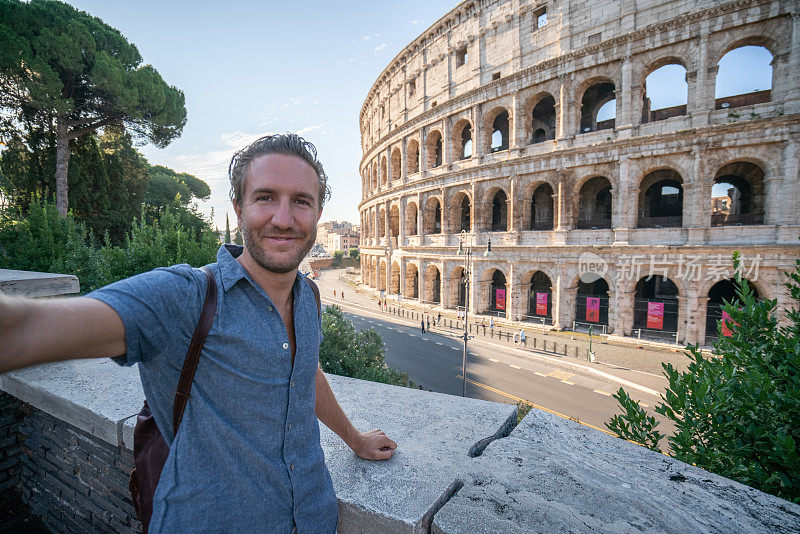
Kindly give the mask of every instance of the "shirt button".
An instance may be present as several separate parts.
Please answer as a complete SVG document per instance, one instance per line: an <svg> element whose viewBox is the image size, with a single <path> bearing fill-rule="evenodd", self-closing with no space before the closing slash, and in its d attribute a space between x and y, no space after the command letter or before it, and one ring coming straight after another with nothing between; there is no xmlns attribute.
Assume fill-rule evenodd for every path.
<svg viewBox="0 0 800 534"><path fill-rule="evenodd" d="M293 389L294 385L294 381L291 382L291 386Z"/></svg>
<svg viewBox="0 0 800 534"><path fill-rule="evenodd" d="M292 464L290 464L290 470L293 471L294 471L294 465Z"/></svg>
<svg viewBox="0 0 800 534"><path fill-rule="evenodd" d="M292 429L292 425L290 422L288 425L288 430L291 430Z"/></svg>
<svg viewBox="0 0 800 534"><path fill-rule="evenodd" d="M283 350L284 348L285 350L289 348L289 344L285 342L284 342L282 346L283 346Z"/></svg>
<svg viewBox="0 0 800 534"><path fill-rule="evenodd" d="M271 305L268 306L268 311L273 312L274 310L273 306Z"/></svg>

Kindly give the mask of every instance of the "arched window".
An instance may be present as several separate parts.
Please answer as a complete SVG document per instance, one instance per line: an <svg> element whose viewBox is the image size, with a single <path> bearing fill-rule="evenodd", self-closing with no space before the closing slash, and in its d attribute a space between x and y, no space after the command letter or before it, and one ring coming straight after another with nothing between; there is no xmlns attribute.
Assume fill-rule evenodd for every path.
<svg viewBox="0 0 800 534"><path fill-rule="evenodd" d="M502 111L494 119L492 127L491 146L490 145L491 152L495 152L509 149L509 116L506 111Z"/></svg>
<svg viewBox="0 0 800 534"><path fill-rule="evenodd" d="M718 65L715 93L715 109L725 109L767 102L771 100L772 79L773 75L772 68L773 55L765 48L760 46L740 46L726 53L721 59Z"/></svg>
<svg viewBox="0 0 800 534"><path fill-rule="evenodd" d="M615 87L613 83L607 82L601 82L590 86L584 93L582 98L581 105L580 133L584 133L606 129L613 129L615 126L616 104L615 97Z"/></svg>
<svg viewBox="0 0 800 534"><path fill-rule="evenodd" d="M405 281L406 285L405 290L405 296L409 298L418 299L419 297L419 274L416 265L412 263L406 264L406 274Z"/></svg>
<svg viewBox="0 0 800 534"><path fill-rule="evenodd" d="M492 202L492 208L491 231L507 231L508 227L507 206L507 198L505 192L501 190L494 195Z"/></svg>
<svg viewBox="0 0 800 534"><path fill-rule="evenodd" d="M555 139L555 126L556 122L555 101L553 97L548 95L548 96L539 101L533 109L532 114L531 131L533 132L531 142L536 143L545 141Z"/></svg>
<svg viewBox="0 0 800 534"><path fill-rule="evenodd" d="M401 175L401 153L399 148L395 148L392 152L391 157L391 179L396 180L400 179Z"/></svg>
<svg viewBox="0 0 800 534"><path fill-rule="evenodd" d="M466 159L471 157L472 153L472 130L470 124L466 124L462 130L461 135L461 144L460 159Z"/></svg>
<svg viewBox="0 0 800 534"><path fill-rule="evenodd" d="M611 185L607 178L598 176L592 178L582 185L579 196L579 214L577 227L581 229L606 229L611 228L612 200L611 197Z"/></svg>
<svg viewBox="0 0 800 534"><path fill-rule="evenodd" d="M741 302L736 292L737 286L734 279L728 279L717 282L709 291L708 298L706 320L706 338L715 338L720 335L731 337L735 324L729 321L729 315L723 311L724 302L728 302L738 306ZM755 298L758 299L759 295L757 290L751 282L747 281L748 287L753 293ZM719 321L724 319L726 321L720 326Z"/></svg>
<svg viewBox="0 0 800 534"><path fill-rule="evenodd" d="M389 293L400 295L400 270L398 264L393 262L391 265L390 280L390 288Z"/></svg>
<svg viewBox="0 0 800 534"><path fill-rule="evenodd" d="M460 231L471 232L471 207L469 198L465 194L461 200L460 211Z"/></svg>
<svg viewBox="0 0 800 534"><path fill-rule="evenodd" d="M609 297L608 293L609 289L608 283L602 278L587 277L586 282L582 277L579 281L576 297L576 314L575 318L576 324L582 330L587 330L590 325L608 325L609 301Z"/></svg>
<svg viewBox="0 0 800 534"><path fill-rule="evenodd" d="M423 220L424 224L424 229L426 234L437 234L441 233L441 208L438 198L432 197L427 202Z"/></svg>
<svg viewBox="0 0 800 534"><path fill-rule="evenodd" d="M678 290L676 285L669 279L661 275L656 275L641 278L636 286L634 301L634 328L649 331L657 334L657 337L665 337L658 334L659 332L665 334L667 338L674 339L674 335L677 331L678 319Z"/></svg>
<svg viewBox="0 0 800 534"><path fill-rule="evenodd" d="M665 119L676 116L685 115L687 111L688 91L688 84L686 80L686 69L680 64L666 64L650 73L646 78L643 90L642 122L646 123Z"/></svg>
<svg viewBox="0 0 800 534"><path fill-rule="evenodd" d="M399 237L399 209L397 205L393 205L390 209L389 220L390 232L392 237Z"/></svg>
<svg viewBox="0 0 800 534"><path fill-rule="evenodd" d="M407 174L413 174L419 172L419 144L415 139L409 142L407 149Z"/></svg>
<svg viewBox="0 0 800 534"><path fill-rule="evenodd" d="M507 296L506 291L506 279L503 273L499 270L495 270L492 276L490 287L490 295L489 310L496 312L505 312Z"/></svg>
<svg viewBox="0 0 800 534"><path fill-rule="evenodd" d="M530 207L530 224L529 229L534 230L553 230L554 209L553 194L553 189L549 184L545 183L537 187L532 196Z"/></svg>
<svg viewBox="0 0 800 534"><path fill-rule="evenodd" d="M412 202L406 205L405 222L405 233L408 235L418 235L418 209L415 203Z"/></svg>
<svg viewBox="0 0 800 534"><path fill-rule="evenodd" d="M437 131L433 131L428 136L427 146L428 154L428 164L430 168L439 167L442 163L442 139L441 134Z"/></svg>
<svg viewBox="0 0 800 534"><path fill-rule="evenodd" d="M764 174L760 167L750 162L736 162L725 165L717 172L712 189L711 226L746 225L764 224Z"/></svg>
<svg viewBox="0 0 800 534"><path fill-rule="evenodd" d="M640 186L638 228L682 227L683 197L682 178L679 173L671 169L662 169L650 173L643 179Z"/></svg>
<svg viewBox="0 0 800 534"><path fill-rule="evenodd" d="M537 271L531 275L528 292L527 320L532 320L546 324L552 324L552 286L550 278L541 271Z"/></svg>

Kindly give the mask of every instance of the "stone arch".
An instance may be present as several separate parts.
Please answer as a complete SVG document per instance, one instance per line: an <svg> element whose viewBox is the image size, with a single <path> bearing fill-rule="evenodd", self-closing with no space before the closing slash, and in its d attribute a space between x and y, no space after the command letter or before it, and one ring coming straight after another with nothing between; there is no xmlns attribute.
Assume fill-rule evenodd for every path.
<svg viewBox="0 0 800 534"><path fill-rule="evenodd" d="M546 324L552 324L553 292L552 277L541 270L537 269L527 272L522 278L522 297L524 304L524 320L529 320Z"/></svg>
<svg viewBox="0 0 800 534"><path fill-rule="evenodd" d="M774 59L779 47L775 40L762 34L753 34L745 36L741 36L718 49L714 64L717 66L717 76L715 83L715 109L726 109L768 102L772 99L772 91L775 86L776 69L773 68ZM725 76L727 70L736 69L736 67L725 62L726 57L731 61L735 61L739 51L747 47L754 47L764 49L770 56L769 63L760 67L769 69L768 80L763 80L770 85L766 88L759 87L755 90L751 90L738 94L721 94L721 84L716 83L720 76ZM761 80L747 80L756 82Z"/></svg>
<svg viewBox="0 0 800 534"><path fill-rule="evenodd" d="M441 272L438 266L434 264L430 264L426 269L425 274L425 285L424 283L425 293L423 300L426 302L436 304L441 304L442 296L442 281Z"/></svg>
<svg viewBox="0 0 800 534"><path fill-rule="evenodd" d="M420 155L419 146L419 142L415 139L413 139L408 142L407 149L407 159L406 163L407 167L407 174L414 174L419 172Z"/></svg>
<svg viewBox="0 0 800 534"><path fill-rule="evenodd" d="M647 173L639 182L638 215L637 228L681 227L683 222L683 179L679 172L671 168L664 167Z"/></svg>
<svg viewBox="0 0 800 534"><path fill-rule="evenodd" d="M745 35L737 35L737 37L712 48L709 52L709 65L718 65L719 63L726 54L736 49L746 46L753 46L765 48L773 57L781 51L782 47L773 37L768 36L761 32L756 32Z"/></svg>
<svg viewBox="0 0 800 534"><path fill-rule="evenodd" d="M393 261L391 265L390 272L390 278L389 293L399 295L400 293L400 268L397 262Z"/></svg>
<svg viewBox="0 0 800 534"><path fill-rule="evenodd" d="M634 290L634 319L633 328L638 329L670 333L674 334L678 328L678 313L679 305L678 298L681 294L677 284L671 278L660 275L642 276L636 283Z"/></svg>
<svg viewBox="0 0 800 534"><path fill-rule="evenodd" d="M449 226L453 233L458 233L464 230L471 233L473 226L473 205L470 193L465 190L461 190L451 197L449 212Z"/></svg>
<svg viewBox="0 0 800 534"><path fill-rule="evenodd" d="M426 138L427 164L429 168L435 168L441 166L443 162L443 147L442 134L437 128L429 132Z"/></svg>
<svg viewBox="0 0 800 534"><path fill-rule="evenodd" d="M509 222L508 217L508 194L505 187L498 185L487 189L482 195L483 201L477 204L473 211L477 218L478 226L473 223L473 229L476 231L482 230L487 231L507 231ZM478 209L477 205L483 207ZM502 229L492 229L502 227ZM499 197L498 193L502 193Z"/></svg>
<svg viewBox="0 0 800 534"><path fill-rule="evenodd" d="M391 180L397 180L401 178L401 152L399 148L395 147L391 153Z"/></svg>
<svg viewBox="0 0 800 534"><path fill-rule="evenodd" d="M453 268L449 277L448 278L448 293L447 306L450 308L455 308L464 309L466 305L468 297L466 291L466 286L464 274L464 267L459 265Z"/></svg>
<svg viewBox="0 0 800 534"><path fill-rule="evenodd" d="M726 318L723 308L724 301L732 303L742 303L736 294L737 285L735 279L730 278L716 281L708 290L700 294L709 298L706 304L706 339L718 337L720 333L725 336L732 336L732 331L735 327L735 323L730 323L726 322L724 326L718 324L721 319ZM746 280L751 291L753 292L756 299L762 298L755 284L749 280ZM721 331L717 327L722 326Z"/></svg>
<svg viewBox="0 0 800 534"><path fill-rule="evenodd" d="M641 123L647 123L687 114L688 96L688 89L686 61L680 57L670 55L658 59L648 64L642 72L642 77L640 82L641 90ZM682 98L677 99L668 106L662 105L658 102L654 104L647 90L648 79L652 85L657 82L670 84L671 90L670 95L682 95ZM683 70L680 72L674 67L678 67Z"/></svg>
<svg viewBox="0 0 800 534"><path fill-rule="evenodd" d="M766 204L765 191L765 172L761 166L751 161L743 160L736 160L721 166L717 171L712 185L711 212L711 226L746 225L752 225L763 224Z"/></svg>
<svg viewBox="0 0 800 534"><path fill-rule="evenodd" d="M594 276L589 274L577 275L571 287L575 292L575 323L581 323L584 329L590 325L609 325L609 314L611 304L609 294L613 289L608 280L604 277Z"/></svg>
<svg viewBox="0 0 800 534"><path fill-rule="evenodd" d="M576 199L576 206L578 215L577 222L577 229L610 229L613 210L613 188L610 180L604 176L596 175L583 180L577 192Z"/></svg>
<svg viewBox="0 0 800 534"><path fill-rule="evenodd" d="M419 299L419 272L416 263L412 262L407 262L405 269L405 286L404 297L415 299Z"/></svg>
<svg viewBox="0 0 800 534"><path fill-rule="evenodd" d="M469 159L474 152L473 133L472 123L467 118L462 118L453 126L452 142L454 158L457 160Z"/></svg>
<svg viewBox="0 0 800 534"><path fill-rule="evenodd" d="M540 92L529 99L524 108L524 117L525 137L528 143L532 144L555 139L557 119L555 105L556 107L556 99L548 92Z"/></svg>
<svg viewBox="0 0 800 534"><path fill-rule="evenodd" d="M425 210L423 216L423 225L425 234L440 234L442 231L442 211L440 199L436 196L432 196L427 199Z"/></svg>
<svg viewBox="0 0 800 534"><path fill-rule="evenodd" d="M481 300L483 304L479 309L484 309L486 313L502 316L506 314L510 285L506 274L500 267L490 267L485 270L480 281Z"/></svg>
<svg viewBox="0 0 800 534"><path fill-rule="evenodd" d="M578 133L585 133L607 129L614 129L616 118L605 120L598 122L598 113L604 105L616 99L615 91L616 87L614 81L606 77L595 77L580 84L576 96L576 100L579 104L579 122Z"/></svg>
<svg viewBox="0 0 800 534"><path fill-rule="evenodd" d="M389 224L390 236L395 238L399 236L399 220L400 216L399 212L399 208L397 204L393 204L390 208L389 213Z"/></svg>
<svg viewBox="0 0 800 534"><path fill-rule="evenodd" d="M373 161L372 166L371 164L372 170L372 189L373 191L377 189L378 187L378 169L377 164Z"/></svg>
<svg viewBox="0 0 800 534"><path fill-rule="evenodd" d="M507 108L503 106L498 106L491 109L484 117L483 126L484 132L486 132L484 144L484 152L495 152L509 149L510 114Z"/></svg>
<svg viewBox="0 0 800 534"><path fill-rule="evenodd" d="M415 202L408 202L405 209L405 215L404 228L406 235L418 235L418 208Z"/></svg>
<svg viewBox="0 0 800 534"><path fill-rule="evenodd" d="M553 196L555 191L550 181L536 181L528 189L529 193L524 196L525 200L525 205L522 211L524 215L524 223L523 228L527 230L541 230L546 231L553 230L554 226L554 218L556 214Z"/></svg>
<svg viewBox="0 0 800 534"><path fill-rule="evenodd" d="M382 156L380 162L381 160L380 167L380 175L381 185L386 186L388 182L387 169L387 161L386 156Z"/></svg>
<svg viewBox="0 0 800 534"><path fill-rule="evenodd" d="M387 287L386 280L386 274L387 276L386 270L387 264L385 259L381 259L378 270L378 291L386 291Z"/></svg>
<svg viewBox="0 0 800 534"><path fill-rule="evenodd" d="M379 237L387 237L386 218L386 210L382 207L379 212L379 218L378 225Z"/></svg>

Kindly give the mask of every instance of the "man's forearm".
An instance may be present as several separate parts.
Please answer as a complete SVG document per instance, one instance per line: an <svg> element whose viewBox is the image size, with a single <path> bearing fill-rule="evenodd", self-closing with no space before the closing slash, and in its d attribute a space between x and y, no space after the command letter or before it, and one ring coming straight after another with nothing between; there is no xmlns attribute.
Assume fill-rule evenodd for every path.
<svg viewBox="0 0 800 534"><path fill-rule="evenodd" d="M355 449L356 439L361 435L355 428L349 420L336 399L322 370L318 366L316 376L316 397L315 412L318 418L322 422L335 433L350 447Z"/></svg>

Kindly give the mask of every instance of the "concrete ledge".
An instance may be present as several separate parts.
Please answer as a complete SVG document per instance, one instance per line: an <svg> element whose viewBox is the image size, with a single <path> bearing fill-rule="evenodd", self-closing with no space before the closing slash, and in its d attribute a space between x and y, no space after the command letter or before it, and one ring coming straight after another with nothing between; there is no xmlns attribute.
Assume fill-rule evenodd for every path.
<svg viewBox="0 0 800 534"><path fill-rule="evenodd" d="M37 297L45 297L74 294L79 293L80 289L77 277L73 275L33 272L4 269L0 269L0 293L12 296Z"/></svg>
<svg viewBox="0 0 800 534"><path fill-rule="evenodd" d="M543 412L532 410L508 438L493 441L465 472L463 488L436 514L433 527L435 533L548 532L796 532L800 531L800 506L636 445Z"/></svg>

